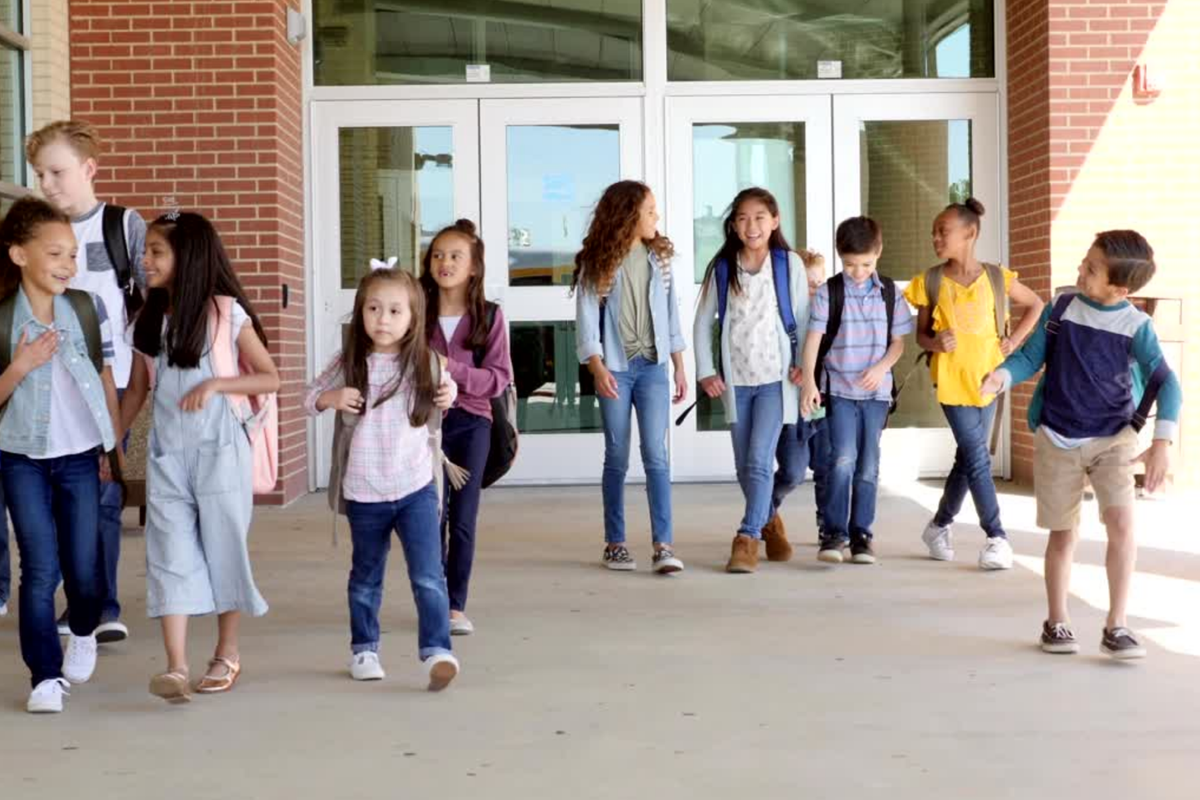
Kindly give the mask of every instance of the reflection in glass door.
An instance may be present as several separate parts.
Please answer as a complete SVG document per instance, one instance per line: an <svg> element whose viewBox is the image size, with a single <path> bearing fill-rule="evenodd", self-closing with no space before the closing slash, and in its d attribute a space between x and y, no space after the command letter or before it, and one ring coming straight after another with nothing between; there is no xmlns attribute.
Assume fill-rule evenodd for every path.
<svg viewBox="0 0 1200 800"><path fill-rule="evenodd" d="M460 217L478 218L478 116L476 100L431 102L413 101L378 104L315 103L313 133L313 246L315 274L311 284L316 293L312 346L315 370L320 370L341 347L343 324L350 318L356 286L372 260L395 256L399 267L417 272L423 250L437 231ZM328 479L332 416L325 414L316 423L315 474L317 484L323 486Z"/></svg>
<svg viewBox="0 0 1200 800"><path fill-rule="evenodd" d="M984 218L977 253L981 260L999 262L1001 254L1002 200L1000 193L997 100L996 94L941 94L920 96L840 96L834 99L835 205L838 219L865 213L880 222L885 245L878 271L896 281L901 291L914 276L936 263L930 233L935 216L950 202L960 202L971 195L981 200L990 212ZM924 364L913 366L919 350L914 335L907 337L905 354L894 371L898 381L908 376L897 410L884 434L882 471L890 479L947 475L953 462L954 443ZM994 470L1001 474L1007 455L994 461Z"/></svg>
<svg viewBox="0 0 1200 800"><path fill-rule="evenodd" d="M640 98L591 100L480 100L480 137L487 150L481 165L482 227L487 254L486 292L489 298L500 302L508 321L518 401L518 425L522 433L521 456L505 480L512 483L599 482L604 448L598 403L590 373L578 363L575 345L575 302L569 294L575 255L582 243L595 204L607 185L623 178L642 178ZM632 458L629 477L642 478L640 462Z"/></svg>
<svg viewBox="0 0 1200 800"><path fill-rule="evenodd" d="M723 221L732 198L742 189L757 185L770 190L780 204L781 228L793 248L809 247L829 254L832 240L829 97L756 97L751 105L735 97L677 97L668 99L667 171L669 234L676 248L675 275L678 282L682 322L691 347L715 345L690 341L700 285L709 262L723 241ZM674 428L672 466L674 478L684 480L727 480L734 472L730 441L721 403L704 397L695 381L695 360L692 352L685 358L698 406L682 425Z"/></svg>

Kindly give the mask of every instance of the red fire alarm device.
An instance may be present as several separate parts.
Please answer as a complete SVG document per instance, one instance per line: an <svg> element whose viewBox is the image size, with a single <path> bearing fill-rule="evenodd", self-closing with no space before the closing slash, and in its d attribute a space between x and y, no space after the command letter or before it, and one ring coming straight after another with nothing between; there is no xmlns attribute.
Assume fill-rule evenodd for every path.
<svg viewBox="0 0 1200 800"><path fill-rule="evenodd" d="M1136 98L1146 99L1157 97L1161 92L1162 88L1159 73L1144 62L1135 66L1133 77L1133 93Z"/></svg>

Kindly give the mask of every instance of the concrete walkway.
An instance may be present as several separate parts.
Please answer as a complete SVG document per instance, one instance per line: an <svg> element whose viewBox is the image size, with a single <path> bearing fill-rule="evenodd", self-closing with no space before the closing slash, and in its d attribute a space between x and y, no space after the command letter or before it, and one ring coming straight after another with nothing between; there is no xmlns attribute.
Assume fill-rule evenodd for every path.
<svg viewBox="0 0 1200 800"><path fill-rule="evenodd" d="M877 531L880 565L828 567L815 562L810 489L803 487L785 516L800 547L792 564L765 564L755 576L728 576L721 571L740 505L735 486L677 486L675 538L689 570L674 579L653 577L642 489L630 489L631 542L643 569L626 575L600 569L599 488L508 489L488 492L470 610L479 632L455 642L465 670L443 695L426 694L415 658L415 619L398 547L389 572L384 616L386 681L360 685L347 678L346 538L331 548L329 515L317 495L284 510L259 510L253 541L256 572L272 613L244 625L244 678L232 694L170 708L146 693L147 678L164 664L156 625L144 617L143 545L134 531L124 541L122 581L132 639L103 649L93 682L75 689L63 716L33 717L22 711L28 687L13 616L0 620L0 793L2 800L142 798L489 798L837 798L1194 799L1200 739L1200 538L1192 534L1197 508L1175 501L1139 504L1145 534L1132 625L1148 634L1150 657L1138 665L1117 664L1097 654L1104 607L1103 542L1089 507L1073 612L1085 651L1076 657L1044 656L1034 645L1044 613L1040 566L1044 537L1033 529L1030 497L1006 495L1003 510L1020 562L1011 573L981 574L973 564L983 534L960 524L956 564L924 559L919 534L938 492L928 485L905 486L883 498ZM216 631L212 620L194 623L192 672L202 670Z"/></svg>

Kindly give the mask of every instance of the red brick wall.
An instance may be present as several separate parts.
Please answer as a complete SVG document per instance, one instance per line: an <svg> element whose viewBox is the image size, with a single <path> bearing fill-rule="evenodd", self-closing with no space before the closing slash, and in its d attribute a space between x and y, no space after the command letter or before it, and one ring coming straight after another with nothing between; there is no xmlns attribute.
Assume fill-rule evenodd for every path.
<svg viewBox="0 0 1200 800"><path fill-rule="evenodd" d="M1193 135L1200 120L1200 64L1195 57L1195 43L1200 35L1200 4L1189 0L1051 0L1047 3L1011 0L1008 8L1009 34L1010 181L1012 188L1012 248L1034 271L1051 265L1050 273L1031 271L1038 289L1074 283L1075 269L1097 231L1115 227L1140 229L1155 247L1160 272L1141 295L1174 299L1171 309L1184 320L1200 313L1200 287L1191 265L1198 248L1195 200L1200 171ZM1200 482L1200 459L1190 453L1200 442L1200 415L1185 415L1175 470L1177 481L1190 486ZM1192 324L1191 340L1185 347L1163 347L1183 380L1185 397L1200 393L1200 328ZM1149 102L1132 95L1132 69L1140 62L1148 63L1168 82L1161 96ZM1029 63L1048 65L1048 106L1041 122L1040 91ZM1028 439L1014 435L1015 472L1028 477ZM1181 335L1189 326L1181 322L1172 328L1164 320L1159 332L1165 338ZM1034 34L1030 20L1044 8L1044 33ZM1042 161L1043 148L1050 154L1048 167ZM1017 79L1022 70L1030 74L1026 80Z"/></svg>
<svg viewBox="0 0 1200 800"><path fill-rule="evenodd" d="M298 0L238 0L234 2L135 2L131 0L71 0L70 11L72 115L97 124L106 142L98 183L99 195L136 208L150 220L173 203L205 214L215 222L265 327L284 382L280 394L281 482L267 502L284 503L307 491L306 428L299 400L306 374L301 115L301 66L299 49L286 40L286 8L298 6ZM290 288L288 308L280 308L284 283Z"/></svg>

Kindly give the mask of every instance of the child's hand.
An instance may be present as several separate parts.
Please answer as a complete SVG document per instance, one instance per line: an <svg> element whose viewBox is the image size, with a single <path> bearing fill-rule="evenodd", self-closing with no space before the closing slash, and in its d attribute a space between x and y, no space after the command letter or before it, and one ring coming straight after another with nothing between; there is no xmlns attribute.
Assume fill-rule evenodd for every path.
<svg viewBox="0 0 1200 800"><path fill-rule="evenodd" d="M681 404L688 396L688 383L685 369L676 369L674 373L674 385L673 404Z"/></svg>
<svg viewBox="0 0 1200 800"><path fill-rule="evenodd" d="M798 367L789 367L789 382L798 387L803 387L803 370Z"/></svg>
<svg viewBox="0 0 1200 800"><path fill-rule="evenodd" d="M597 361L594 366L589 367L594 379L597 394L601 397L609 399L617 399L618 395L618 387L617 380L602 362Z"/></svg>
<svg viewBox="0 0 1200 800"><path fill-rule="evenodd" d="M884 369L881 364L877 363L861 373L858 382L859 387L873 392L878 389L884 380L888 370Z"/></svg>
<svg viewBox="0 0 1200 800"><path fill-rule="evenodd" d="M209 379L201 382L185 395L179 403L180 409L188 413L202 410L213 395L217 393L216 379Z"/></svg>
<svg viewBox="0 0 1200 800"><path fill-rule="evenodd" d="M980 389L981 395L994 395L1000 393L1003 389L1004 382L1002 378L995 370L986 375L981 385Z"/></svg>
<svg viewBox="0 0 1200 800"><path fill-rule="evenodd" d="M954 352L956 348L956 338L953 330L945 330L935 334L934 339L935 349L937 352L948 353Z"/></svg>
<svg viewBox="0 0 1200 800"><path fill-rule="evenodd" d="M806 382L802 388L801 397L801 412L802 416L807 417L811 416L814 412L822 403L822 398L815 384L811 382Z"/></svg>
<svg viewBox="0 0 1200 800"><path fill-rule="evenodd" d="M30 343L27 338L27 331L23 331L15 349L11 362L11 366L16 366L22 375L29 373L51 360L57 350L58 344L58 334L52 330L44 333Z"/></svg>
<svg viewBox="0 0 1200 800"><path fill-rule="evenodd" d="M445 383L439 385L434 397L434 403L437 408L443 411L448 410L452 404L455 397L455 393L452 387Z"/></svg>
<svg viewBox="0 0 1200 800"><path fill-rule="evenodd" d="M99 457L99 477L101 482L107 482L111 483L114 479L112 473L110 460L107 453L101 453Z"/></svg>
<svg viewBox="0 0 1200 800"><path fill-rule="evenodd" d="M350 387L326 391L318 397L318 408L325 410L332 408L337 411L342 411L353 414L362 414L364 404L363 397L358 389Z"/></svg>
<svg viewBox="0 0 1200 800"><path fill-rule="evenodd" d="M1160 439L1155 439L1149 448L1136 457L1131 464L1142 462L1145 466L1144 489L1151 494L1159 489L1164 481L1169 467L1168 441Z"/></svg>
<svg viewBox="0 0 1200 800"><path fill-rule="evenodd" d="M1019 346L1017 342L1010 337L1003 337L1000 343L1000 348L1003 355L1007 357L1013 353Z"/></svg>
<svg viewBox="0 0 1200 800"><path fill-rule="evenodd" d="M709 398L715 399L721 397L726 390L726 386L719 375L714 375L700 380L700 387Z"/></svg>

